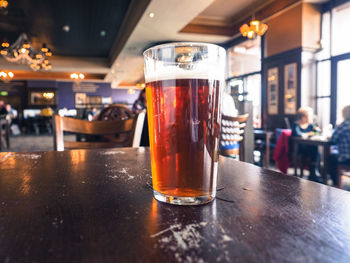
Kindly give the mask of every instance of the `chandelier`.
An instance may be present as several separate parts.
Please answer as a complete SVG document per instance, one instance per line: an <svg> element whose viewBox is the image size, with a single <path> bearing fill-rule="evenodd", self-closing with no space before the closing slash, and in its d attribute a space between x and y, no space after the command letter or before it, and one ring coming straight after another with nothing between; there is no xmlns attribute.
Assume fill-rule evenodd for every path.
<svg viewBox="0 0 350 263"><path fill-rule="evenodd" d="M8 13L8 8L7 10L8 5L8 1L4 0L0 0L0 15L7 15Z"/></svg>
<svg viewBox="0 0 350 263"><path fill-rule="evenodd" d="M266 24L262 23L258 20L252 20L249 25L247 24L245 24L240 27L240 31L243 36L248 38L251 39L255 38L257 35L261 36L267 31L268 27Z"/></svg>
<svg viewBox="0 0 350 263"><path fill-rule="evenodd" d="M48 70L52 68L52 66L47 58L52 56L52 52L47 48L44 43L40 50L36 50L29 41L27 35L23 33L19 37L14 44L10 45L6 40L1 45L1 49L0 53L7 61L15 63L24 64L29 64L30 68L36 71L41 69Z"/></svg>
<svg viewBox="0 0 350 263"><path fill-rule="evenodd" d="M0 0L0 8L7 8L8 4L9 3L5 0Z"/></svg>

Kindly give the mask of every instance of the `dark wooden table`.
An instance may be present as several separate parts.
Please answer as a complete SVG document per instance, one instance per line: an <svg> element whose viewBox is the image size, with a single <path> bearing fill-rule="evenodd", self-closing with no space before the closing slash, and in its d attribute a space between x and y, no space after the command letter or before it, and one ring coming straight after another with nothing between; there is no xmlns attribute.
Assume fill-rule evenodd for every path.
<svg viewBox="0 0 350 263"><path fill-rule="evenodd" d="M331 144L329 140L321 138L315 137L317 138L307 138L295 137L291 137L294 147L293 156L293 160L294 164L298 163L297 162L298 150L299 145L301 144L317 146L321 146L323 150L322 149L323 163L323 169L319 172L321 172L322 178L324 184L327 184L328 176L327 177L328 171L328 164ZM294 165L294 173L296 177L297 175L297 166L298 165Z"/></svg>
<svg viewBox="0 0 350 263"><path fill-rule="evenodd" d="M30 153L0 153L0 262L350 262L350 193L342 190L264 169L227 158L220 158L219 183L218 199L208 205L187 207L176 206L159 203L152 198L149 152L147 148L130 149L123 148L111 150L79 150L60 152Z"/></svg>

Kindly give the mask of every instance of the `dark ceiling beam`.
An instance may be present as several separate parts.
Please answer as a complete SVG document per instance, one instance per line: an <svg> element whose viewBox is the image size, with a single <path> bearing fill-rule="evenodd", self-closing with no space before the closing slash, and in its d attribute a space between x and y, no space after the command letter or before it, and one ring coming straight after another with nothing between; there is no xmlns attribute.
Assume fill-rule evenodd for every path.
<svg viewBox="0 0 350 263"><path fill-rule="evenodd" d="M252 18L252 13L249 14L245 11L234 17L244 17L229 25L217 26L202 24L190 23L183 28L180 32L184 33L207 34L214 35L233 36L239 33L239 29L242 24L249 23ZM286 8L298 2L301 2L301 0L275 0L273 2L255 10L254 14L256 19L263 20Z"/></svg>
<svg viewBox="0 0 350 263"><path fill-rule="evenodd" d="M151 0L132 0L126 14L122 24L112 47L109 54L109 58L110 66L112 65L122 50L126 43L129 37L138 23Z"/></svg>

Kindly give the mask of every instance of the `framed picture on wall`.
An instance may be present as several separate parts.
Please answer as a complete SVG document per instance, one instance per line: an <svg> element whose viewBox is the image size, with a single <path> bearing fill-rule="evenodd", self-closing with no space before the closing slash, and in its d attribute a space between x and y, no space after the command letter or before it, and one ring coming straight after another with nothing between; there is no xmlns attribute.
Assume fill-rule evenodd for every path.
<svg viewBox="0 0 350 263"><path fill-rule="evenodd" d="M87 98L86 93L76 93L75 96L75 104L76 108L81 108L85 107L85 106L87 102Z"/></svg>
<svg viewBox="0 0 350 263"><path fill-rule="evenodd" d="M278 81L278 67L276 67L268 69L267 74L267 106L268 114L278 114L278 94L279 90Z"/></svg>
<svg viewBox="0 0 350 263"><path fill-rule="evenodd" d="M284 114L296 114L297 110L297 63L292 63L284 66Z"/></svg>
<svg viewBox="0 0 350 263"><path fill-rule="evenodd" d="M37 91L36 89L30 89L28 95L29 101L28 105L33 106L45 106L43 105L53 106L57 104L57 100L56 91L50 89Z"/></svg>

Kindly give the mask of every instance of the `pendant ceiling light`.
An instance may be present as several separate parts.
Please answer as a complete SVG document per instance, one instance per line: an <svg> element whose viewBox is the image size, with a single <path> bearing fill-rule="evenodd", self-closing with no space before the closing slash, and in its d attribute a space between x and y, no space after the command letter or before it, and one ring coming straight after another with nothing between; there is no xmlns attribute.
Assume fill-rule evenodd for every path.
<svg viewBox="0 0 350 263"><path fill-rule="evenodd" d="M14 76L13 72L10 72L0 71L0 78L3 82L7 82L11 81L14 77Z"/></svg>
<svg viewBox="0 0 350 263"><path fill-rule="evenodd" d="M263 23L258 20L254 20L254 18L249 24L245 24L240 27L240 31L243 36L248 38L251 39L252 39L259 35L260 36L265 35L263 34L267 31L268 27L267 25Z"/></svg>

